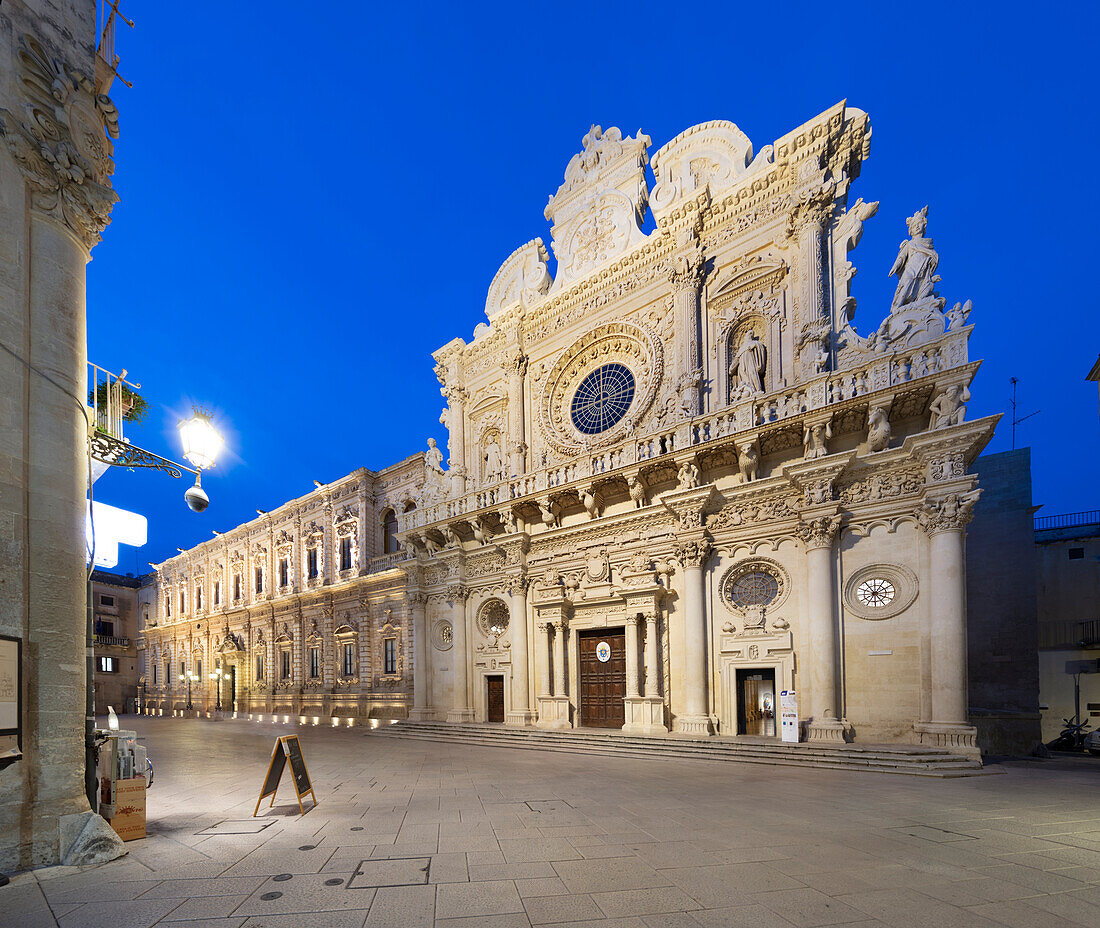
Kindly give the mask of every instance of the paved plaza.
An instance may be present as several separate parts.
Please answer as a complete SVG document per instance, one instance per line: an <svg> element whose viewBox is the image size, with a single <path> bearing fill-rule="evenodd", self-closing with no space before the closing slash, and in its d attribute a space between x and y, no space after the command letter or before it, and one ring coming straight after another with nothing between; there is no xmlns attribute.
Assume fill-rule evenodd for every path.
<svg viewBox="0 0 1100 928"><path fill-rule="evenodd" d="M55 868L17 875L0 893L3 925L130 928L158 925L198 928L340 928L580 925L604 928L780 928L836 925L1045 927L1100 924L1100 768L1086 760L1006 763L993 775L950 780L700 761L643 760L403 740L368 731L189 720L124 718L123 725L137 728L156 763L156 781L148 796L149 838L128 844L129 856L95 869ZM300 815L287 774L272 809L251 817L276 735L298 731L320 804Z"/></svg>

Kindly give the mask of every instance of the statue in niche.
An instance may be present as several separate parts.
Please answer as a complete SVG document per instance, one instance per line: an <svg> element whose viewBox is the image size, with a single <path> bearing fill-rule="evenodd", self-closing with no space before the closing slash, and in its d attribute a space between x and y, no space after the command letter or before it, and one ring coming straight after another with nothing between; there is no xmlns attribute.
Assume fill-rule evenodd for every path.
<svg viewBox="0 0 1100 928"><path fill-rule="evenodd" d="M443 455L438 447L434 438L429 437L427 441L428 443L428 450L424 452L424 458L425 466L427 470L436 474L443 474L443 469L442 465L443 459Z"/></svg>
<svg viewBox="0 0 1100 928"><path fill-rule="evenodd" d="M930 404L930 420L929 429L937 429L960 424L965 418L966 404L970 398L970 393L967 387L957 384L949 387Z"/></svg>
<svg viewBox="0 0 1100 928"><path fill-rule="evenodd" d="M938 253L933 249L933 239L924 235L927 225L928 206L907 219L910 240L902 241L896 261L887 276L898 276L898 284L891 306L891 312L934 295L934 284L942 279L935 273L938 263Z"/></svg>
<svg viewBox="0 0 1100 928"><path fill-rule="evenodd" d="M485 468L484 477L485 483L489 483L496 482L502 479L502 469L503 469L500 446L496 436L492 436L489 440L484 457Z"/></svg>
<svg viewBox="0 0 1100 928"><path fill-rule="evenodd" d="M750 329L746 333L741 345L736 354L729 370L731 381L734 385L734 393L738 398L765 392L763 379L766 363L767 351L765 346L757 337L754 330Z"/></svg>

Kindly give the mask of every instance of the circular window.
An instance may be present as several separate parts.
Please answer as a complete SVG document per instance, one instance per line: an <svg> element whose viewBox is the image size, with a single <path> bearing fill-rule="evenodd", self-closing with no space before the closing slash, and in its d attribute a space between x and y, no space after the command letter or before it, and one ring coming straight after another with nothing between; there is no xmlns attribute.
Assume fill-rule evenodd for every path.
<svg viewBox="0 0 1100 928"><path fill-rule="evenodd" d="M775 577L768 573L761 571L754 571L742 575L731 586L731 598L734 604L741 608L770 605L778 596L779 584Z"/></svg>
<svg viewBox="0 0 1100 928"><path fill-rule="evenodd" d="M875 577L864 581L859 584L856 591L857 598L860 603L870 608L880 609L888 606L895 596L895 587L887 580L880 577Z"/></svg>
<svg viewBox="0 0 1100 928"><path fill-rule="evenodd" d="M763 558L756 558L733 565L727 570L720 582L721 597L725 605L735 613L743 614L751 610L767 609L770 615L785 600L789 589L789 579L786 571L778 562Z"/></svg>
<svg viewBox="0 0 1100 928"><path fill-rule="evenodd" d="M438 650L445 651L450 649L453 644L453 628L450 622L444 620L436 623L433 628L432 633L432 642L434 647Z"/></svg>
<svg viewBox="0 0 1100 928"><path fill-rule="evenodd" d="M629 368L619 363L609 363L591 372L582 380L573 397L571 404L571 418L578 431L587 435L596 435L606 431L621 421L626 414L633 400L635 392L635 378Z"/></svg>
<svg viewBox="0 0 1100 928"><path fill-rule="evenodd" d="M498 638L502 636L509 626L509 615L507 606L500 599L490 599L482 605L478 613L477 622L479 628L487 637Z"/></svg>
<svg viewBox="0 0 1100 928"><path fill-rule="evenodd" d="M846 610L857 617L870 620L888 619L905 611L916 599L918 591L918 582L914 571L900 565L879 564L864 567L854 572L844 586L844 602Z"/></svg>

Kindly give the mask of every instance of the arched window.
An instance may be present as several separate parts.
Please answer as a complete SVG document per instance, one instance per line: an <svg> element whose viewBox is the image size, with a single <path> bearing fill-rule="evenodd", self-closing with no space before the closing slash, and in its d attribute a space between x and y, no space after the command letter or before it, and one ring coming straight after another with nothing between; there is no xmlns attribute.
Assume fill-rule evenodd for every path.
<svg viewBox="0 0 1100 928"><path fill-rule="evenodd" d="M396 536L398 526L396 512L392 509L388 509L383 512L382 522L383 544L383 553L387 554L395 553L400 549Z"/></svg>

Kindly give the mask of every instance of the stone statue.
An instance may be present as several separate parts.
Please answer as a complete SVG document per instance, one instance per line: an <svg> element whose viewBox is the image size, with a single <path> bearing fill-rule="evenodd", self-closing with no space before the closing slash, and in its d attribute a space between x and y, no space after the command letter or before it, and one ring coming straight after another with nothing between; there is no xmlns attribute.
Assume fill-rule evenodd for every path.
<svg viewBox="0 0 1100 928"><path fill-rule="evenodd" d="M868 419L868 431L867 442L868 450L873 453L883 450L888 446L891 435L891 428L888 418L888 409L882 405L871 408Z"/></svg>
<svg viewBox="0 0 1100 928"><path fill-rule="evenodd" d="M538 501L541 516L543 523L549 527L555 527L558 523L558 518L553 509L552 502L545 503Z"/></svg>
<svg viewBox="0 0 1100 928"><path fill-rule="evenodd" d="M646 504L645 500L646 494L644 485L639 477L629 476L627 480L630 497L634 504L635 508L643 508Z"/></svg>
<svg viewBox="0 0 1100 928"><path fill-rule="evenodd" d="M972 301L968 300L964 303L957 302L945 315L948 321L950 330L955 331L966 325L968 317L972 309Z"/></svg>
<svg viewBox="0 0 1100 928"><path fill-rule="evenodd" d="M443 474L443 469L442 465L443 459L443 455L438 447L434 438L429 437L427 441L428 443L428 450L424 452L424 460L426 469L437 474Z"/></svg>
<svg viewBox="0 0 1100 928"><path fill-rule="evenodd" d="M828 439L832 437L831 422L807 425L804 431L804 457L809 460L827 456L828 452L826 444Z"/></svg>
<svg viewBox="0 0 1100 928"><path fill-rule="evenodd" d="M489 439L484 459L485 463L485 473L484 478L486 483L490 483L498 481L502 478L502 463L500 446L495 436Z"/></svg>
<svg viewBox="0 0 1100 928"><path fill-rule="evenodd" d="M891 306L892 311L933 296L933 285L942 278L934 273L938 264L938 254L933 247L933 239L924 235L927 225L928 206L907 219L910 240L902 241L896 261L887 276L898 276L898 284Z"/></svg>
<svg viewBox="0 0 1100 928"><path fill-rule="evenodd" d="M516 515L509 507L500 514L502 525L509 534L517 531L517 522Z"/></svg>
<svg viewBox="0 0 1100 928"><path fill-rule="evenodd" d="M582 503L590 518L597 518L599 514L599 508L598 501L593 489L589 488L579 490Z"/></svg>
<svg viewBox="0 0 1100 928"><path fill-rule="evenodd" d="M731 381L735 383L736 391L740 394L756 394L764 392L763 378L765 369L767 352L763 343L758 340L754 331L750 329L746 334L729 370Z"/></svg>
<svg viewBox="0 0 1100 928"><path fill-rule="evenodd" d="M690 461L686 461L680 468L677 475L679 483L679 489L693 489L698 486L699 470L697 466Z"/></svg>
<svg viewBox="0 0 1100 928"><path fill-rule="evenodd" d="M930 404L930 417L929 430L937 429L960 424L965 418L966 404L970 398L970 393L967 387L957 384L949 387Z"/></svg>
<svg viewBox="0 0 1100 928"><path fill-rule="evenodd" d="M443 525L440 531L444 539L445 546L449 548L454 547L458 544L459 540L452 528L448 525Z"/></svg>
<svg viewBox="0 0 1100 928"><path fill-rule="evenodd" d="M738 453L739 481L743 483L751 482L757 478L759 462L759 452L755 440L738 445Z"/></svg>

